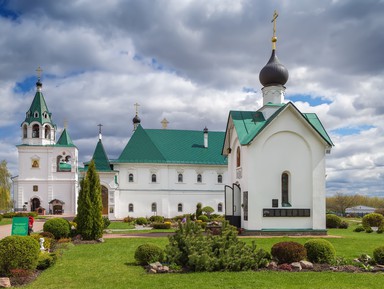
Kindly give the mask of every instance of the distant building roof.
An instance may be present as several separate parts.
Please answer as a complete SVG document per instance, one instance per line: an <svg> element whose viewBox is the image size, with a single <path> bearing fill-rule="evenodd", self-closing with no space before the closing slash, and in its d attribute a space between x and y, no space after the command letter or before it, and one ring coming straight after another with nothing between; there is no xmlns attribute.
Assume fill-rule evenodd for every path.
<svg viewBox="0 0 384 289"><path fill-rule="evenodd" d="M144 129L140 124L117 160L113 160L114 163L154 163L195 164L220 165L227 165L227 159L221 155L221 150L224 137L224 132L214 132L210 131L208 134L208 147L204 148L204 135L203 131L185 130L153 129Z"/></svg>
<svg viewBox="0 0 384 289"><path fill-rule="evenodd" d="M345 212L348 213L371 213L375 211L376 209L376 208L365 206L356 206L354 207L346 208Z"/></svg>

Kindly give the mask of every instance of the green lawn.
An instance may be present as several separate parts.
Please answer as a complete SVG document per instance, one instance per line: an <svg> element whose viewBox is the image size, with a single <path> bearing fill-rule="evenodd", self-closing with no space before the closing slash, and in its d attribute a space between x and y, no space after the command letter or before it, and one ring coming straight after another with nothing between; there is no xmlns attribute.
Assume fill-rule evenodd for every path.
<svg viewBox="0 0 384 289"><path fill-rule="evenodd" d="M298 272L294 273L265 271L199 273L151 275L144 272L143 268L134 264L134 251L139 245L149 241L164 247L168 242L167 238L128 238L126 239L106 239L105 243L93 245L78 245L65 252L55 266L42 273L37 280L23 288L112 288L116 289L123 288L134 288L141 289L160 288L164 289L179 288L187 289L198 288L204 289L215 288L233 289L254 288L381 288L384 281L384 273L366 273ZM373 249L380 245L384 245L384 234L353 233L353 227L346 230L330 230L328 235L335 235L343 237L327 239L334 244L338 255L347 258L354 258L363 253L372 254ZM254 241L261 247L269 250L274 243L285 240L292 240L303 243L309 238L285 238L248 238L242 239L248 242Z"/></svg>
<svg viewBox="0 0 384 289"><path fill-rule="evenodd" d="M10 218L3 218L0 222L0 226L3 225L13 224L12 223L12 219Z"/></svg>
<svg viewBox="0 0 384 289"><path fill-rule="evenodd" d="M116 229L121 230L134 229L135 227L132 223L117 221L112 221L108 227L108 229Z"/></svg>

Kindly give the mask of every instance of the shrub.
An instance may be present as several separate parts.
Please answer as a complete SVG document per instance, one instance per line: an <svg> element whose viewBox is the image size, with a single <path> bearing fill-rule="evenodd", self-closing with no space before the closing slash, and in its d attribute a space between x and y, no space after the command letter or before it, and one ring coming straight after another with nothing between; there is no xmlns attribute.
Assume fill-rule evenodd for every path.
<svg viewBox="0 0 384 289"><path fill-rule="evenodd" d="M336 253L334 248L332 244L328 241L324 239L314 239L306 242L304 245L307 251L307 258L310 262L317 263L328 263L328 264L332 263L335 259L335 255Z"/></svg>
<svg viewBox="0 0 384 289"><path fill-rule="evenodd" d="M384 216L384 208L379 208L375 210L374 213L376 213L380 214Z"/></svg>
<svg viewBox="0 0 384 289"><path fill-rule="evenodd" d="M162 216L151 216L149 219L150 222L155 223L163 223L164 221L164 217Z"/></svg>
<svg viewBox="0 0 384 289"><path fill-rule="evenodd" d="M103 229L107 229L108 227L111 223L111 222L107 216L103 216L102 218L103 222Z"/></svg>
<svg viewBox="0 0 384 289"><path fill-rule="evenodd" d="M381 265L384 265L384 246L381 246L379 247L375 249L374 249L373 253L373 257L376 262Z"/></svg>
<svg viewBox="0 0 384 289"><path fill-rule="evenodd" d="M199 216L202 215L203 211L202 213L202 205L199 201L199 203L197 203L196 208L195 217L197 220Z"/></svg>
<svg viewBox="0 0 384 289"><path fill-rule="evenodd" d="M57 259L57 258L56 254L53 254L45 252L41 252L38 258L37 269L42 270L44 270L54 265Z"/></svg>
<svg viewBox="0 0 384 289"><path fill-rule="evenodd" d="M365 215L362 220L362 224L363 226L366 230L371 228L373 227L377 227L381 229L383 229L384 223L384 216L380 214L376 213L371 213L366 215Z"/></svg>
<svg viewBox="0 0 384 289"><path fill-rule="evenodd" d="M54 238L43 237L41 234L31 234L31 237L35 239L39 244L39 248L40 246L40 238L44 238L44 242L43 245L45 249L49 250L51 247L52 240L54 240Z"/></svg>
<svg viewBox="0 0 384 289"><path fill-rule="evenodd" d="M2 221L3 217L4 216L0 214L0 223Z"/></svg>
<svg viewBox="0 0 384 289"><path fill-rule="evenodd" d="M288 241L290 242L280 242L273 245L271 249L271 254L274 259L276 259L279 264L287 263L298 262L305 259L306 257L306 251L305 247L301 244L296 242Z"/></svg>
<svg viewBox="0 0 384 289"><path fill-rule="evenodd" d="M361 225L359 225L352 231L356 232L360 232L365 231L364 227Z"/></svg>
<svg viewBox="0 0 384 289"><path fill-rule="evenodd" d="M206 206L202 208L203 213L207 214L209 217L214 211L214 209L213 208L209 206Z"/></svg>
<svg viewBox="0 0 384 289"><path fill-rule="evenodd" d="M124 218L123 221L123 222L128 223L134 222L135 220L135 218L133 217L128 216Z"/></svg>
<svg viewBox="0 0 384 289"><path fill-rule="evenodd" d="M342 221L342 219L336 215L332 214L327 214L326 217L326 227L329 228L338 228L340 225Z"/></svg>
<svg viewBox="0 0 384 289"><path fill-rule="evenodd" d="M164 257L164 253L163 249L158 246L154 244L148 243L147 243L140 245L136 250L134 256L135 260L141 265L146 265L153 262L158 262L156 261L162 262Z"/></svg>
<svg viewBox="0 0 384 289"><path fill-rule="evenodd" d="M342 221L339 226L340 229L347 229L349 226L348 222L344 221Z"/></svg>
<svg viewBox="0 0 384 289"><path fill-rule="evenodd" d="M135 220L135 221L137 225L144 225L148 224L148 220L147 219L143 217L140 217Z"/></svg>
<svg viewBox="0 0 384 289"><path fill-rule="evenodd" d="M170 229L171 227L171 223L167 222L163 223L152 223L153 230L154 229Z"/></svg>
<svg viewBox="0 0 384 289"><path fill-rule="evenodd" d="M204 222L208 222L209 220L208 216L204 215L200 215L198 218L198 220L200 220Z"/></svg>
<svg viewBox="0 0 384 289"><path fill-rule="evenodd" d="M44 224L43 228L44 232L49 232L53 234L56 240L57 239L64 238L69 236L70 232L70 225L68 221L64 219L60 218L52 218L54 219L47 220Z"/></svg>
<svg viewBox="0 0 384 289"><path fill-rule="evenodd" d="M270 255L262 249L257 250L254 241L250 246L237 238L237 230L227 222L223 222L221 231L219 235L213 235L209 233L204 234L199 224L188 220L186 223L179 223L179 227L175 234L169 237L169 243L166 248L166 255L168 263L181 267L185 267L189 270L194 271L220 271L224 270L231 271L236 271L252 269L256 269L266 266L270 259Z"/></svg>
<svg viewBox="0 0 384 289"><path fill-rule="evenodd" d="M36 268L37 263L40 250L38 242L30 236L8 236L1 240L0 241L0 275L2 274L9 275L11 269L17 269L32 270Z"/></svg>

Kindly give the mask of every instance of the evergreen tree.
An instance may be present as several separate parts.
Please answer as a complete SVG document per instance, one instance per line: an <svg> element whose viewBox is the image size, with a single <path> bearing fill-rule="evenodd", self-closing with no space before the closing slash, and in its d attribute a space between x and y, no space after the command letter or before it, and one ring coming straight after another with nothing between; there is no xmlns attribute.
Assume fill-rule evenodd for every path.
<svg viewBox="0 0 384 289"><path fill-rule="evenodd" d="M82 235L83 239L88 240L95 240L101 238L103 231L102 206L100 180L93 159L88 167L88 170L83 180L81 180L81 187L78 198L77 231Z"/></svg>
<svg viewBox="0 0 384 289"><path fill-rule="evenodd" d="M7 165L7 163L4 159L0 164L0 210L4 210L4 211L8 210L11 206L11 202L10 193L11 184L10 179L11 175L8 170Z"/></svg>

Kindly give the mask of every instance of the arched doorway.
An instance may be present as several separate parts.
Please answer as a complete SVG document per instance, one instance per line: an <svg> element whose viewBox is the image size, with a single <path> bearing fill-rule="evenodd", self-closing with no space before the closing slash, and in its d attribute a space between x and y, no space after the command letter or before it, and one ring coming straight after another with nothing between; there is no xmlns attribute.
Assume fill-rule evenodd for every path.
<svg viewBox="0 0 384 289"><path fill-rule="evenodd" d="M31 199L31 210L32 212L37 210L40 206L40 204L41 204L39 199L38 198L35 198Z"/></svg>
<svg viewBox="0 0 384 289"><path fill-rule="evenodd" d="M103 215L107 215L108 213L108 190L105 186L101 186L102 203L103 209L102 208L102 213Z"/></svg>

